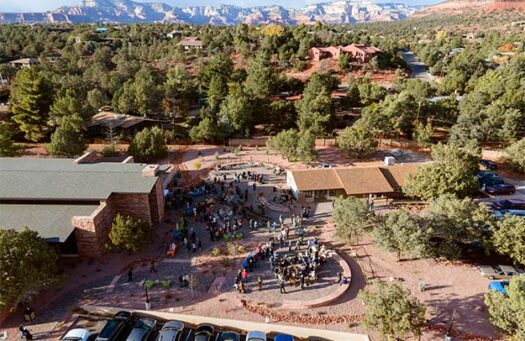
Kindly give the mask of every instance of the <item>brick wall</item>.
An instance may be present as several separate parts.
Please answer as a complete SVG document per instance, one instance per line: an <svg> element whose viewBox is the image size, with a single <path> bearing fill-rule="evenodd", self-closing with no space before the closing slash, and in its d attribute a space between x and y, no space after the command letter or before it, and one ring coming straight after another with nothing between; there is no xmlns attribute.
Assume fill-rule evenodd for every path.
<svg viewBox="0 0 525 341"><path fill-rule="evenodd" d="M78 254L83 257L101 257L104 251L103 246L108 240L108 234L115 215L115 211L111 203L102 202L98 208L89 216L74 216L72 219L72 224L75 228L75 237L77 242Z"/></svg>
<svg viewBox="0 0 525 341"><path fill-rule="evenodd" d="M116 212L120 213L122 215L126 215L142 219L151 224L153 223L151 210L150 207L149 194L123 193L113 193L108 200L114 207Z"/></svg>
<svg viewBox="0 0 525 341"><path fill-rule="evenodd" d="M164 218L165 214L165 206L163 188L163 182L161 176L157 181L153 189L149 195L149 200L151 211L152 222L157 223L161 222Z"/></svg>

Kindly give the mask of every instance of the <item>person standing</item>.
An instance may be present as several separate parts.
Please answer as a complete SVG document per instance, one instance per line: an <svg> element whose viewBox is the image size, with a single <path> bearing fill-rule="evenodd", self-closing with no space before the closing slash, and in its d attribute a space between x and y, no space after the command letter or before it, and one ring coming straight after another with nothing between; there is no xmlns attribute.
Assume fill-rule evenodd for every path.
<svg viewBox="0 0 525 341"><path fill-rule="evenodd" d="M19 330L22 338L26 340L33 340L33 336L32 335L26 327L22 325L20 325Z"/></svg>
<svg viewBox="0 0 525 341"><path fill-rule="evenodd" d="M279 280L280 289L280 293L283 294L283 293L286 294L285 283L283 279L281 277Z"/></svg>
<svg viewBox="0 0 525 341"><path fill-rule="evenodd" d="M241 280L239 283L239 292L244 294L245 292L246 294L245 286L243 282Z"/></svg>
<svg viewBox="0 0 525 341"><path fill-rule="evenodd" d="M241 274L241 282L246 283L248 280L248 273L247 269L243 269L243 270Z"/></svg>
<svg viewBox="0 0 525 341"><path fill-rule="evenodd" d="M158 272L156 268L155 267L155 263L153 260L150 265L150 273L154 273L157 274Z"/></svg>
<svg viewBox="0 0 525 341"><path fill-rule="evenodd" d="M133 275L132 268L130 267L127 274L128 278L128 284L130 281L131 283L133 279Z"/></svg>

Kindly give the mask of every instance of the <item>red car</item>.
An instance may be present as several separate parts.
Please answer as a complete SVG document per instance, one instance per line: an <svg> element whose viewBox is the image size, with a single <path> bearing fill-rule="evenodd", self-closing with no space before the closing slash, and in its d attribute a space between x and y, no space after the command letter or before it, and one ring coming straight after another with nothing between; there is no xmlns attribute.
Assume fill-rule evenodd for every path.
<svg viewBox="0 0 525 341"><path fill-rule="evenodd" d="M504 195L513 194L517 191L516 190L515 186L511 184L496 184L498 185L489 186L485 188L486 193L493 195Z"/></svg>

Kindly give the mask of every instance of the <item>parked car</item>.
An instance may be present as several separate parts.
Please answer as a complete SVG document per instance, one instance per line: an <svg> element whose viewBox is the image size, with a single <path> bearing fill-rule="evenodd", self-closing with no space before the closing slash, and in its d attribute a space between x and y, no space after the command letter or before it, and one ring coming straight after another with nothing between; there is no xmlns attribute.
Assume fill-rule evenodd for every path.
<svg viewBox="0 0 525 341"><path fill-rule="evenodd" d="M240 336L237 332L229 331L225 331L227 332L223 332L217 335L216 340L217 341L240 341Z"/></svg>
<svg viewBox="0 0 525 341"><path fill-rule="evenodd" d="M485 168L489 170L493 170L497 169L497 166L496 162L489 160L483 159L478 163L481 165Z"/></svg>
<svg viewBox="0 0 525 341"><path fill-rule="evenodd" d="M513 266L505 265L498 265L497 267L501 272L504 279L509 279L513 276L520 275L524 273L524 271Z"/></svg>
<svg viewBox="0 0 525 341"><path fill-rule="evenodd" d="M196 328L194 341L212 341L212 337L214 333L215 329L212 325L206 324L201 324Z"/></svg>
<svg viewBox="0 0 525 341"><path fill-rule="evenodd" d="M290 335L286 334L279 334L274 337L274 341L294 341L294 337Z"/></svg>
<svg viewBox="0 0 525 341"><path fill-rule="evenodd" d="M502 220L508 217L517 216L521 217L525 217L525 210L508 210L502 209L504 210L497 210L493 212L496 217L500 220Z"/></svg>
<svg viewBox="0 0 525 341"><path fill-rule="evenodd" d="M485 188L485 192L492 195L511 195L515 193L516 189L514 185L510 184L494 184L496 185L492 185Z"/></svg>
<svg viewBox="0 0 525 341"><path fill-rule="evenodd" d="M144 341L148 340L154 329L157 323L156 319L148 318L140 318L133 323L132 328L125 341Z"/></svg>
<svg viewBox="0 0 525 341"><path fill-rule="evenodd" d="M164 324L159 333L155 341L181 341L184 328L184 323L177 321L169 321Z"/></svg>
<svg viewBox="0 0 525 341"><path fill-rule="evenodd" d="M479 171L476 175L476 177L478 180L484 178L497 177L499 176L497 172L493 171Z"/></svg>
<svg viewBox="0 0 525 341"><path fill-rule="evenodd" d="M500 292L500 293L505 295L506 293L506 288L509 284L511 282L505 281L491 281L488 286L489 290L494 291Z"/></svg>
<svg viewBox="0 0 525 341"><path fill-rule="evenodd" d="M266 333L261 331L250 331L247 333L246 340L247 341L267 341Z"/></svg>
<svg viewBox="0 0 525 341"><path fill-rule="evenodd" d="M404 153L400 150L398 149L394 149L387 152L387 153L396 158L398 158L402 156L403 154Z"/></svg>
<svg viewBox="0 0 525 341"><path fill-rule="evenodd" d="M504 199L491 203L491 207L496 210L503 210L501 209L510 210L525 210L525 200L515 199Z"/></svg>
<svg viewBox="0 0 525 341"><path fill-rule="evenodd" d="M504 180L502 178L495 176L490 176L479 178L478 177L478 181L481 186L485 185L486 186L491 186L500 184L504 184Z"/></svg>
<svg viewBox="0 0 525 341"><path fill-rule="evenodd" d="M336 166L335 164L329 163L322 163L317 167L320 168L335 168Z"/></svg>
<svg viewBox="0 0 525 341"><path fill-rule="evenodd" d="M496 266L484 265L478 267L481 275L490 279L509 279L513 276L518 275L523 273L523 271L512 266L506 265L498 265Z"/></svg>
<svg viewBox="0 0 525 341"><path fill-rule="evenodd" d="M88 341L91 335L91 334L88 330L81 328L77 328L69 331L66 334L62 340L65 341Z"/></svg>
<svg viewBox="0 0 525 341"><path fill-rule="evenodd" d="M132 317L132 313L125 311L121 311L116 313L111 320L109 320L100 332L95 341L109 341L116 340L118 336L122 333L125 328L129 323Z"/></svg>

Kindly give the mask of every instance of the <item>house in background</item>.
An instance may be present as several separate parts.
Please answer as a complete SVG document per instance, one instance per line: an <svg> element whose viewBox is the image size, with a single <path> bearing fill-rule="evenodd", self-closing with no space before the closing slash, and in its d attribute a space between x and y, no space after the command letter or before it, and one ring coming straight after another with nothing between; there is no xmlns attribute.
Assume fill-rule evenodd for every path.
<svg viewBox="0 0 525 341"><path fill-rule="evenodd" d="M319 200L329 200L334 199L340 196L353 196L361 198L400 198L404 196L401 191L408 174L415 175L422 163L409 163L389 166L363 167L337 168L320 168L291 170L287 171L287 184L295 198L298 200L310 201Z"/></svg>
<svg viewBox="0 0 525 341"><path fill-rule="evenodd" d="M151 224L157 224L163 220L165 213L163 179L166 175L167 167L134 163L131 157L121 163L97 162L96 152L89 152L77 159L27 158L0 158L0 214L1 228L21 230L26 227L37 232L60 254L76 254L88 258L100 257L103 253L114 218L118 213L142 219Z"/></svg>
<svg viewBox="0 0 525 341"><path fill-rule="evenodd" d="M183 31L181 30L174 30L166 34L166 36L171 39L173 39L173 38L181 36L183 33Z"/></svg>
<svg viewBox="0 0 525 341"><path fill-rule="evenodd" d="M21 59L15 60L9 62L10 65L16 68L29 68L33 65L39 64L41 62L36 58L25 58Z"/></svg>
<svg viewBox="0 0 525 341"><path fill-rule="evenodd" d="M203 42L197 37L188 37L184 38L176 45L181 46L186 50L188 50L192 48L197 49L202 49L203 47Z"/></svg>
<svg viewBox="0 0 525 341"><path fill-rule="evenodd" d="M112 134L119 135L125 138L131 138L138 132L147 127L158 126L162 126L165 122L149 118L131 115L120 114L110 111L101 111L92 117L88 125L88 136L93 137L107 137L110 130L112 130Z"/></svg>
<svg viewBox="0 0 525 341"><path fill-rule="evenodd" d="M350 55L352 59L356 61L361 63L365 63L381 52L381 50L375 47L361 44L350 44L352 45L345 46L313 47L309 50L309 54L310 60L315 61L319 61L323 59L332 59L337 60L342 54L346 54Z"/></svg>

